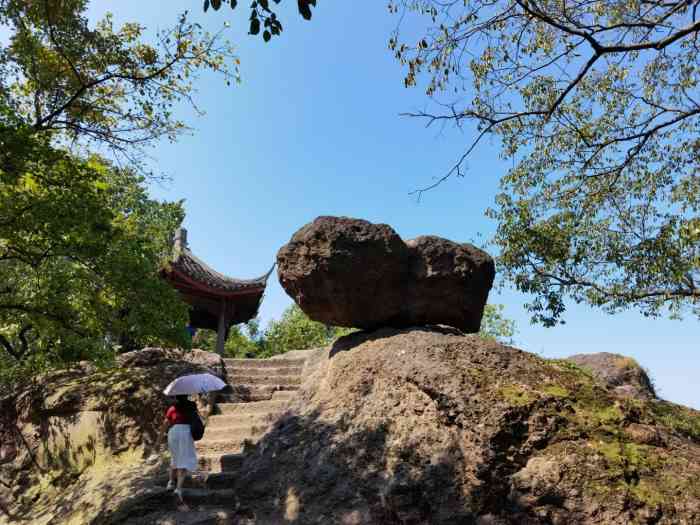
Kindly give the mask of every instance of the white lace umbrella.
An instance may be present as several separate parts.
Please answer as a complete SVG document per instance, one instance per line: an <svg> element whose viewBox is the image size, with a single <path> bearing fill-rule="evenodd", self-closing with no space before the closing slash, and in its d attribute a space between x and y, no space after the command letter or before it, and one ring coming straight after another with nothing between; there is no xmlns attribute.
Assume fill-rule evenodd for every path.
<svg viewBox="0 0 700 525"><path fill-rule="evenodd" d="M170 396L196 394L219 390L223 389L226 385L220 378L208 373L194 374L182 376L171 382L164 390L164 394Z"/></svg>

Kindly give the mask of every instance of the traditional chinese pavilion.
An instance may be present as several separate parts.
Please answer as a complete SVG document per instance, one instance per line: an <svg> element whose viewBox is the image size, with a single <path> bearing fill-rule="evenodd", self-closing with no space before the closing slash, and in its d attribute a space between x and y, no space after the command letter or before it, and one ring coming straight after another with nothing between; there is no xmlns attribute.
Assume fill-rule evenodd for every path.
<svg viewBox="0 0 700 525"><path fill-rule="evenodd" d="M225 344L231 325L246 322L256 316L265 290L267 280L273 269L259 278L245 280L228 277L214 270L201 260L192 254L187 243L187 231L182 227L175 233L173 258L163 271L164 277L179 291L183 298L190 306L190 326L199 329L211 329L217 331L217 353L223 354Z"/></svg>

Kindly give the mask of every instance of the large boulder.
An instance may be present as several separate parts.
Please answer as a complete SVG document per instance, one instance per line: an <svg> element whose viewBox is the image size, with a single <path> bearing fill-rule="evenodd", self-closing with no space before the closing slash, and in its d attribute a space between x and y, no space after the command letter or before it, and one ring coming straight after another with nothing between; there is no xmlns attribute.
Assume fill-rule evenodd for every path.
<svg viewBox="0 0 700 525"><path fill-rule="evenodd" d="M223 358L218 354L199 349L193 349L189 351L178 349L152 347L148 347L143 349L122 354L117 357L117 362L118 366L126 368L163 367L165 363L170 363L175 366L179 366L184 362L190 363L194 366L199 367L200 371L211 373L221 378L225 378L225 364Z"/></svg>
<svg viewBox="0 0 700 525"><path fill-rule="evenodd" d="M440 326L399 330L386 328L370 332L358 332L337 340L333 347L316 351L309 359L302 388L287 413L257 445L232 482L240 502L254 502L255 513L266 523L307 523L433 525L473 524L480 525L534 525L655 523L668 525L700 523L700 412L663 401L621 398L589 372L562 360L551 360Z"/></svg>
<svg viewBox="0 0 700 525"><path fill-rule="evenodd" d="M356 327L370 327L397 321L402 301L402 284L406 279L408 267L408 250L399 235L388 225L341 217L320 217L296 232L288 243L280 249L277 255L278 274L281 285L310 318L330 325Z"/></svg>
<svg viewBox="0 0 700 525"><path fill-rule="evenodd" d="M656 394L651 379L645 370L632 358L618 354L603 352L597 353L572 355L568 360L589 371L616 393L621 396L637 398L655 398Z"/></svg>
<svg viewBox="0 0 700 525"><path fill-rule="evenodd" d="M469 244L460 244L434 236L425 236L404 242L390 226L346 217L320 217L296 232L288 243L280 249L277 256L278 274L281 285L310 318L331 325L371 329L383 326L402 327L433 324L445 324L470 332L478 332L485 303L495 275L494 262L488 254Z"/></svg>
<svg viewBox="0 0 700 525"><path fill-rule="evenodd" d="M410 273L404 287L406 300L402 302L401 317L406 321L405 325L444 324L459 328L465 332L478 332L483 312L495 275L494 260L485 252L469 244L460 244L434 236L422 236L405 242L410 252L409 263Z"/></svg>

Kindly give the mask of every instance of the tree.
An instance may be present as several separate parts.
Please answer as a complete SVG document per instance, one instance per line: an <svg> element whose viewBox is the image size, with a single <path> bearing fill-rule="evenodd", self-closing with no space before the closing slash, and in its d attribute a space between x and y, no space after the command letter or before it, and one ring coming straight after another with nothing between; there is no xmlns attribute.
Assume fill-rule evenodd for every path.
<svg viewBox="0 0 700 525"><path fill-rule="evenodd" d="M438 108L410 114L433 124L474 125L475 134L455 163L436 184L452 176L463 176L470 153L489 136L500 140L502 158L510 160L513 166L501 180L501 191L488 215L499 222L494 244L500 249L499 265L502 275L520 290L535 295L529 306L534 320L550 326L562 320L567 297L615 312L632 306L653 317L667 309L674 316L690 311L700 318L700 63L698 2L642 0L575 2L563 0L470 0L454 2L400 0L389 6L406 21L410 12L427 19L425 31L405 37L397 30L388 43L399 61L406 66L405 86L414 86L424 78L426 93Z"/></svg>
<svg viewBox="0 0 700 525"><path fill-rule="evenodd" d="M188 21L186 12L173 27L158 33L153 44L145 41L143 25L128 23L115 30L110 15L91 28L86 17L87 0L0 0L0 22L11 30L10 43L0 49L0 95L4 104L29 131L50 137L54 145L88 145L115 153L124 161L139 162L144 147L161 138L174 139L187 128L185 124L174 117L172 109L181 100L193 104L192 85L200 71L209 70L221 73L228 82L237 79L237 60L230 45L222 40L221 34L211 35Z"/></svg>
<svg viewBox="0 0 700 525"><path fill-rule="evenodd" d="M485 307L480 329L478 335L483 338L489 340L498 341L505 344L512 344L515 333L515 322L503 316L503 305L499 304L487 304Z"/></svg>
<svg viewBox="0 0 700 525"><path fill-rule="evenodd" d="M183 345L187 310L176 294L158 275L158 270L169 249L171 232L181 223L184 213L180 203L161 203L148 199L141 179L128 170L115 168L96 156L79 159L36 138L30 133L0 125L0 167L0 317L0 347L18 363L41 354L49 361L62 362L84 359L109 350L113 345L128 346L158 342Z"/></svg>
<svg viewBox="0 0 700 525"><path fill-rule="evenodd" d="M230 328L225 344L225 356L233 358L253 358L258 357L264 353L264 334L259 333L259 320L255 318L244 324L235 325ZM215 331L206 329L197 330L192 342L192 347L211 352L216 352L217 335Z"/></svg>
<svg viewBox="0 0 700 525"><path fill-rule="evenodd" d="M255 324L258 319L254 319L245 324L244 329L242 329L237 326L232 327L225 345L225 351L226 355L236 358L247 358L260 356L264 351L264 341L259 336L255 336L251 330L251 323Z"/></svg>
<svg viewBox="0 0 700 525"><path fill-rule="evenodd" d="M10 42L0 45L0 310L0 361L4 371L34 364L40 367L79 359L109 357L115 349L150 343L186 344L184 329L187 308L157 274L167 253L172 232L181 222L184 214L181 203L162 203L149 199L144 186L143 148L164 137L175 139L186 127L172 115L172 107L179 101L191 102L192 80L204 69L218 71L228 81L236 79L235 57L219 35L210 36L182 15L172 29L159 33L154 44L146 43L141 25L131 23L115 29L109 16L93 28L88 25L85 0L0 0L0 23L11 30Z"/></svg>
<svg viewBox="0 0 700 525"><path fill-rule="evenodd" d="M273 36L279 36L283 30L283 27L275 12L271 8L269 0L254 0L250 6L249 27L249 34L254 35L261 35L265 42L269 42ZM228 5L235 10L238 5L238 0L204 0L203 9L206 13L210 7L218 11L224 5ZM309 20L312 18L311 6L316 6L316 0L297 0L297 8L299 13L304 19ZM273 0L275 4L280 4L281 0ZM263 30L261 34L261 25Z"/></svg>

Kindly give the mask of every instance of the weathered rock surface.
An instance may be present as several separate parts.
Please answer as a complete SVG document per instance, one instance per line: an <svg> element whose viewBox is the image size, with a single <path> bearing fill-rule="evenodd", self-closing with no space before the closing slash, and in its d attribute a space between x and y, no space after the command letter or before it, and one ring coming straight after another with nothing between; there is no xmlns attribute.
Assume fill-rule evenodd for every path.
<svg viewBox="0 0 700 525"><path fill-rule="evenodd" d="M148 347L141 350L129 352L119 355L117 359L118 366L127 368L140 367L160 366L169 361L176 363L183 361L191 364L197 367L201 372L208 372L223 378L225 375L225 366L223 358L219 354L198 349L193 349L189 351L185 351L177 349L172 349L152 347Z"/></svg>
<svg viewBox="0 0 700 525"><path fill-rule="evenodd" d="M177 513L172 494L164 490L165 470L142 460L154 448L149 433L159 424L163 401L156 393L176 374L199 370L181 358L128 357L145 365L108 371L81 369L48 376L46 382L16 398L22 432L44 471L38 474L26 456L3 468L0 481L13 490L9 498L0 492L0 499L16 503L26 522L104 525L200 524L273 525L339 524L374 525L543 525L648 523L690 525L700 522L700 412L657 399L624 397L592 372L567 360L550 360L447 328L437 327L356 332L339 340L330 348L314 350L305 360L302 388L286 413L257 444L248 448L239 470L190 481L185 495L193 509ZM4 400L0 409L11 410L14 405ZM0 523L14 523L0 511ZM110 431L114 423L128 434Z"/></svg>
<svg viewBox="0 0 700 525"><path fill-rule="evenodd" d="M384 224L373 224L364 220L341 217L319 217L296 232L288 244L280 249L277 256L278 274L281 285L310 318L327 324L368 329L384 326L401 327L430 324L446 324L468 332L478 332L485 303L495 275L494 262L488 254L469 244L460 244L433 236L426 236L404 242L392 228Z"/></svg>
<svg viewBox="0 0 700 525"><path fill-rule="evenodd" d="M392 321L399 314L402 298L402 284L407 274L408 252L404 243L392 228L384 224L374 224L361 220L332 217L319 217L296 232L289 243L281 248L277 255L278 277L284 289L312 319L333 325L363 327L375 325L378 320Z"/></svg>
<svg viewBox="0 0 700 525"><path fill-rule="evenodd" d="M175 350L151 348L119 356L117 367L101 370L88 363L66 370L45 375L30 387L9 398L0 400L0 434L4 448L11 442L12 454L4 456L0 472L0 505L6 505L16 518L24 518L23 522L39 525L44 523L85 524L129 498L145 485L149 472L161 472L161 463L147 463L143 460L161 449L159 432L167 402L161 391L168 383L180 375L215 371L222 361L218 355L202 351L186 352ZM200 407L203 415L207 415L211 400L203 399ZM0 523L14 523L0 509Z"/></svg>
<svg viewBox="0 0 700 525"><path fill-rule="evenodd" d="M417 328L406 330L382 329L372 333L359 332L340 339L332 349L320 350L310 360L301 394L290 411L258 445L254 454L245 461L234 483L237 496L243 501L256 501L256 513L279 518L273 523L333 523L425 525L454 524L626 524L633 523L700 524L700 412L663 401L619 397L588 372L565 360L552 361L505 346L444 329Z"/></svg>
<svg viewBox="0 0 700 525"><path fill-rule="evenodd" d="M603 352L599 353L572 355L568 360L588 370L619 395L638 398L655 398L656 394L651 380L646 372L634 359L618 354Z"/></svg>
<svg viewBox="0 0 700 525"><path fill-rule="evenodd" d="M408 326L432 324L443 324L456 327L468 333L479 331L483 311L495 276L494 260L485 252L469 244L460 244L434 236L422 236L405 242L409 249L410 274L405 287L406 300L402 302L402 317Z"/></svg>

